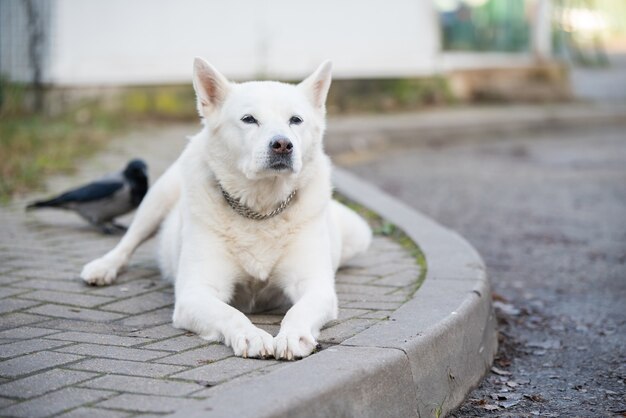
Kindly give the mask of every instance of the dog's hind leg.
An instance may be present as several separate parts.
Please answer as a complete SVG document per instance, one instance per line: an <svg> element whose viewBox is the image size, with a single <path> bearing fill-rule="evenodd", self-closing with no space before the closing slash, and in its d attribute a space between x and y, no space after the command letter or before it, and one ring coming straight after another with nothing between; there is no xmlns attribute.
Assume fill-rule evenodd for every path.
<svg viewBox="0 0 626 418"><path fill-rule="evenodd" d="M334 227L339 229L341 236L341 246L338 266L344 265L344 263L359 253L365 252L371 243L372 237L372 231L366 221L353 211L339 202L332 200L330 208L332 217L335 224Z"/></svg>
<svg viewBox="0 0 626 418"><path fill-rule="evenodd" d="M100 258L96 259L85 265L81 273L81 278L86 282L93 285L106 285L112 283L116 278L118 273L127 263L137 247L156 232L160 224L179 198L180 190L180 175L177 163L175 163L165 172L149 190L138 209L136 214L128 230L116 247Z"/></svg>

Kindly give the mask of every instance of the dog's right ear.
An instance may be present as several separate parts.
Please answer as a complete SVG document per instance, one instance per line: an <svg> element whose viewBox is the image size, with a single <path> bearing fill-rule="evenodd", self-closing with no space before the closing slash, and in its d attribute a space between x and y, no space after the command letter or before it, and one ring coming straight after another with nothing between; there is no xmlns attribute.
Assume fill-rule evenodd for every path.
<svg viewBox="0 0 626 418"><path fill-rule="evenodd" d="M210 64L201 58L196 57L194 61L193 84L197 97L197 103L198 111L201 117L205 116L206 114L222 104L229 90L229 81Z"/></svg>

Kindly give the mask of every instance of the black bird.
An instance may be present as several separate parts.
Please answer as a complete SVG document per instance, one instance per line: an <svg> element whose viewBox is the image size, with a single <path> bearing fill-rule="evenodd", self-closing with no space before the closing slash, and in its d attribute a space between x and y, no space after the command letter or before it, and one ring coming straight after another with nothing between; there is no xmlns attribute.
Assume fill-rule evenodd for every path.
<svg viewBox="0 0 626 418"><path fill-rule="evenodd" d="M51 199L33 202L26 207L27 210L42 208L57 208L71 210L76 212L91 224L95 226L105 233L111 233L115 230L125 229L125 227L114 222L114 218L126 214L139 206L148 189L148 182L147 165L143 160L133 159L127 165L123 171L108 175L88 184L61 194Z"/></svg>

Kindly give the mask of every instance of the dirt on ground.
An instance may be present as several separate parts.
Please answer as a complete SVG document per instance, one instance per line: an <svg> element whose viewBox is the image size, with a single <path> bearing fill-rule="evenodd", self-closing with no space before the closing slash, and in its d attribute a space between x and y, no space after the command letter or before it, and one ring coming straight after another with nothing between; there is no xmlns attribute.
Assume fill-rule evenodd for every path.
<svg viewBox="0 0 626 418"><path fill-rule="evenodd" d="M626 125L615 125L596 128L520 134L475 140L460 138L439 146L432 145L392 151L346 167L461 234L475 246L485 259L492 284L494 304L499 323L500 346L492 370L452 416L625 417L626 411Z"/></svg>

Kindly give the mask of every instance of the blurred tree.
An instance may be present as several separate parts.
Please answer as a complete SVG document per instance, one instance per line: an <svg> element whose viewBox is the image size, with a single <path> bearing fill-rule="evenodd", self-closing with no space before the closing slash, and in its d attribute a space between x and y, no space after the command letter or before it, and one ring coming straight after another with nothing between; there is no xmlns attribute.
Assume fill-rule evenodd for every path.
<svg viewBox="0 0 626 418"><path fill-rule="evenodd" d="M42 74L44 54L43 55L44 39L44 34L42 18L40 10L36 5L34 0L22 0L26 10L28 25L28 54L32 70L32 82L34 98L33 109L36 112L42 112L44 103L44 88L42 80Z"/></svg>

